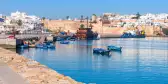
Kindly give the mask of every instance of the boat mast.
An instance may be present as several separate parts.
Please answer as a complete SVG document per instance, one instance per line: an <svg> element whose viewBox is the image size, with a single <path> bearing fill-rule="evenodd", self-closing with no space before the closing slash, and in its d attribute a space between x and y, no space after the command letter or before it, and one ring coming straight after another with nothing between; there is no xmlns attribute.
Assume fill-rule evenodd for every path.
<svg viewBox="0 0 168 84"><path fill-rule="evenodd" d="M88 27L88 15L86 19L87 19L87 29Z"/></svg>

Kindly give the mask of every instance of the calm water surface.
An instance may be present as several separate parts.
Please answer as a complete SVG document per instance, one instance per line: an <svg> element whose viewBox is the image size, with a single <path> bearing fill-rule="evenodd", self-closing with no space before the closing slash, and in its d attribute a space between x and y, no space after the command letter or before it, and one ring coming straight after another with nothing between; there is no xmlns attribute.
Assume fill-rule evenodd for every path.
<svg viewBox="0 0 168 84"><path fill-rule="evenodd" d="M58 41L56 44L56 49L54 50L33 49L21 50L17 50L17 54L18 53L26 57L37 61L51 68L64 75L69 76L78 81L87 83L106 84L164 84L168 83L168 38L156 38L134 39L119 39L115 38L117 39L103 39L95 41L79 41L73 42L69 45L58 44L60 43ZM95 55L92 53L92 49L95 48L106 48L107 45L112 45L110 44L122 46L124 50L120 53L121 52L112 52L112 56L108 57L108 56Z"/></svg>

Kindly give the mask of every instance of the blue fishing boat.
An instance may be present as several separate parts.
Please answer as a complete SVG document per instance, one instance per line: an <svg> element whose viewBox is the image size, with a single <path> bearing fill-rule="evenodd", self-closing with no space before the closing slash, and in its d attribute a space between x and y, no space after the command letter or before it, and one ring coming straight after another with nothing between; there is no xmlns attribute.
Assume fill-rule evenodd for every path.
<svg viewBox="0 0 168 84"><path fill-rule="evenodd" d="M70 39L70 41L75 41L77 39Z"/></svg>
<svg viewBox="0 0 168 84"><path fill-rule="evenodd" d="M52 44L52 41L46 41L48 42L44 42L44 44L48 45Z"/></svg>
<svg viewBox="0 0 168 84"><path fill-rule="evenodd" d="M61 41L60 44L69 44L71 42L67 41Z"/></svg>
<svg viewBox="0 0 168 84"><path fill-rule="evenodd" d="M73 41L77 40L76 39L75 37L67 37L66 40Z"/></svg>
<svg viewBox="0 0 168 84"><path fill-rule="evenodd" d="M121 51L122 49L122 47L111 45L106 47L108 48L107 49L111 51L113 50L114 51Z"/></svg>
<svg viewBox="0 0 168 84"><path fill-rule="evenodd" d="M49 44L51 45L47 45L47 48L54 49L55 49L55 48L54 44Z"/></svg>
<svg viewBox="0 0 168 84"><path fill-rule="evenodd" d="M57 36L56 41L63 41L64 39L65 38L58 37Z"/></svg>
<svg viewBox="0 0 168 84"><path fill-rule="evenodd" d="M107 50L100 48L94 48L93 51L94 55L95 54L108 55L110 55L110 51L108 50Z"/></svg>
<svg viewBox="0 0 168 84"><path fill-rule="evenodd" d="M43 49L48 49L48 46L45 44L43 44Z"/></svg>
<svg viewBox="0 0 168 84"><path fill-rule="evenodd" d="M37 43L36 48L43 48L43 44L38 44Z"/></svg>
<svg viewBox="0 0 168 84"><path fill-rule="evenodd" d="M125 33L120 37L123 38L145 38L146 37L145 32L146 31L142 31L140 32L139 33L139 34L126 33Z"/></svg>
<svg viewBox="0 0 168 84"><path fill-rule="evenodd" d="M55 47L53 43L49 42L46 42L42 44L38 44L37 43L36 48L46 49L51 48L49 49L54 49Z"/></svg>

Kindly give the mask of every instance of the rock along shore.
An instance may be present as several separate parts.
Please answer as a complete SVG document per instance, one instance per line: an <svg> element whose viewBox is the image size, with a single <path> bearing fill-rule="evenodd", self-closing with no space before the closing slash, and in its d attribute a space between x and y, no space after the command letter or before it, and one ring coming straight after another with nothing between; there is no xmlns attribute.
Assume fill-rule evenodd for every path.
<svg viewBox="0 0 168 84"><path fill-rule="evenodd" d="M16 53L9 50L8 50L1 48L0 49L0 61L2 61L8 65L9 67L10 68L15 72L22 76L24 80L28 81L29 84L83 84L79 82L77 82L69 77L67 76L65 76L56 72L57 71L52 70L45 66L33 60L25 58L26 57L21 56Z"/></svg>

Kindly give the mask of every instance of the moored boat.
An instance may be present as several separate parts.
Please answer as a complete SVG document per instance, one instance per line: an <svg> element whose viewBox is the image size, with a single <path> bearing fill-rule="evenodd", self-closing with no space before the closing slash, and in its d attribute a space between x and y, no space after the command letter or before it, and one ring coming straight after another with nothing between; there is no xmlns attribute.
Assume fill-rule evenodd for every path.
<svg viewBox="0 0 168 84"><path fill-rule="evenodd" d="M111 45L106 47L108 48L106 49L113 51L122 51L122 47Z"/></svg>
<svg viewBox="0 0 168 84"><path fill-rule="evenodd" d="M77 38L82 39L90 40L94 40L97 39L98 35L98 33L94 33L92 30L92 28L80 28L78 29L76 34Z"/></svg>
<svg viewBox="0 0 168 84"><path fill-rule="evenodd" d="M33 48L37 47L33 44L29 45L29 48Z"/></svg>
<svg viewBox="0 0 168 84"><path fill-rule="evenodd" d="M57 37L56 40L57 41L61 41L65 40L65 39L61 37Z"/></svg>
<svg viewBox="0 0 168 84"><path fill-rule="evenodd" d="M120 37L123 38L145 38L147 36L143 35L133 35L129 33L125 33Z"/></svg>
<svg viewBox="0 0 168 84"><path fill-rule="evenodd" d="M94 48L93 51L94 55L95 54L108 55L110 55L110 51L108 50L107 50L100 48Z"/></svg>
<svg viewBox="0 0 168 84"><path fill-rule="evenodd" d="M48 46L45 44L43 44L43 49L48 49Z"/></svg>
<svg viewBox="0 0 168 84"><path fill-rule="evenodd" d="M61 41L60 44L69 44L71 42L67 41Z"/></svg>
<svg viewBox="0 0 168 84"><path fill-rule="evenodd" d="M55 47L56 46L51 43L49 44L44 43L42 44L38 44L37 43L36 48L47 49L54 49Z"/></svg>
<svg viewBox="0 0 168 84"><path fill-rule="evenodd" d="M46 48L55 49L55 45L52 43L51 43L46 46L48 47Z"/></svg>
<svg viewBox="0 0 168 84"><path fill-rule="evenodd" d="M141 30L143 31L136 31L138 32L132 31L128 31L124 32L122 36L120 37L123 38L145 38L146 37L145 32L146 31Z"/></svg>
<svg viewBox="0 0 168 84"><path fill-rule="evenodd" d="M36 48L43 48L43 44L38 44L37 43Z"/></svg>
<svg viewBox="0 0 168 84"><path fill-rule="evenodd" d="M25 49L23 48L28 48L29 47L28 44L26 44L18 46L18 48Z"/></svg>

